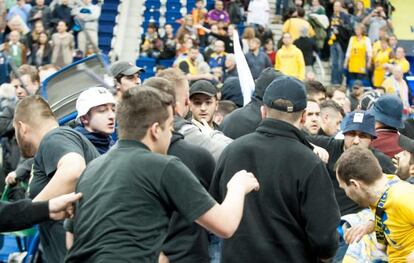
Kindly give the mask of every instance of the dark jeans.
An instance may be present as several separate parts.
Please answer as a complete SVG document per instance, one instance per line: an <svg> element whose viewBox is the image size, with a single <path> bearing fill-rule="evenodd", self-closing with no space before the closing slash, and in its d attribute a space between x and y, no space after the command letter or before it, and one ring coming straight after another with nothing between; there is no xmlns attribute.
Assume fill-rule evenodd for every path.
<svg viewBox="0 0 414 263"><path fill-rule="evenodd" d="M289 0L276 0L276 15L283 15L283 11L288 9L289 5Z"/></svg>

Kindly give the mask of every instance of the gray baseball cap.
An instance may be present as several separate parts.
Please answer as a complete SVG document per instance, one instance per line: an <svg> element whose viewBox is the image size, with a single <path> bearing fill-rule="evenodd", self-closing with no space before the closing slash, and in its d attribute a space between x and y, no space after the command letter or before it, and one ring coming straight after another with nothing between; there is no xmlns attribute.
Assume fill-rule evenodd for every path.
<svg viewBox="0 0 414 263"><path fill-rule="evenodd" d="M129 62L121 61L117 61L111 65L110 70L111 74L115 77L121 74L124 75L129 76L127 75L132 75L139 72L140 73L144 72L146 71L142 68L136 66Z"/></svg>

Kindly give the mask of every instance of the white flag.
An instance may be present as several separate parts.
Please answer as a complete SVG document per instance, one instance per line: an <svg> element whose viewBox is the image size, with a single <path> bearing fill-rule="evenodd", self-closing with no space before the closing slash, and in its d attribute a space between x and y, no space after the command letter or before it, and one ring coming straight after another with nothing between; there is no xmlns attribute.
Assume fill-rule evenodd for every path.
<svg viewBox="0 0 414 263"><path fill-rule="evenodd" d="M233 43L234 49L239 80L243 96L243 105L247 104L251 101L251 97L254 91L255 87L255 83L243 52L240 44L238 32L237 30L233 30Z"/></svg>

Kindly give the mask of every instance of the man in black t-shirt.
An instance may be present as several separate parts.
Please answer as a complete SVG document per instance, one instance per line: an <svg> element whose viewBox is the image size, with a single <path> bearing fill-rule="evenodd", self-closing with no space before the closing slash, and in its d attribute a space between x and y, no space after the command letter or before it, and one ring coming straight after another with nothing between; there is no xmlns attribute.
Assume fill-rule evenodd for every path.
<svg viewBox="0 0 414 263"><path fill-rule="evenodd" d="M231 237L236 230L241 218L245 194L258 187L258 183L253 174L242 171L237 173L228 185L227 196L221 205L217 204L187 167L175 157L165 155L170 144L173 119L172 96L150 87L143 86L133 88L125 93L117 108L117 118L119 126L119 141L109 152L90 163L81 176L76 189L84 194L77 207L74 222L74 244L66 258L66 262L157 262L166 233L172 212L177 211L189 222L195 221L207 229L223 237Z"/></svg>
<svg viewBox="0 0 414 263"><path fill-rule="evenodd" d="M33 174L29 187L30 197L37 201L45 201L63 194L73 192L78 178L84 169L87 163L99 155L94 146L83 136L79 133L69 128L59 126L47 102L38 96L30 96L21 100L16 107L13 125L16 131L16 136L23 158L34 157ZM50 221L40 224L39 228L40 234L40 239L47 262L62 262L66 253L65 242L65 233L61 222L54 222Z"/></svg>

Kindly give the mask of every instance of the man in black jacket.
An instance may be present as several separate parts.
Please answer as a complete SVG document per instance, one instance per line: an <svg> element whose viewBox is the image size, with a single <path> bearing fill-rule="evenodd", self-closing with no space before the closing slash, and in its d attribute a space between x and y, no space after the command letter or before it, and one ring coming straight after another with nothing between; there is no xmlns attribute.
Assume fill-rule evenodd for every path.
<svg viewBox="0 0 414 263"><path fill-rule="evenodd" d="M50 219L57 220L61 220L68 216L73 215L73 208L72 203L80 199L82 195L79 193L72 193L64 195L49 200L49 201L36 202L26 199L10 203L1 201L0 204L0 232L11 231L27 228L34 224L49 220Z"/></svg>
<svg viewBox="0 0 414 263"><path fill-rule="evenodd" d="M228 137L235 139L244 135L254 132L258 126L262 119L261 117L260 108L263 104L262 100L266 87L275 79L283 75L283 74L278 71L276 71L272 68L267 68L262 71L258 79L256 80L255 91L253 96L251 102L242 108L236 110L224 118L223 122L220 127L220 130Z"/></svg>
<svg viewBox="0 0 414 263"><path fill-rule="evenodd" d="M254 133L249 134L237 139L225 149L217 165L216 171L211 185L210 191L217 200L223 200L226 193L226 184L231 179L234 172L239 169L246 169L254 172L261 185L261 191L250 195L246 202L242 222L232 239L223 241L222 262L281 262L317 262L321 259L329 259L336 253L338 238L336 231L340 219L339 211L334 195L333 187L324 163L312 152L312 147L299 129L305 118L307 99L304 85L297 79L286 76L282 76L273 81L266 89L263 99L264 105L261 109L264 119Z"/></svg>

